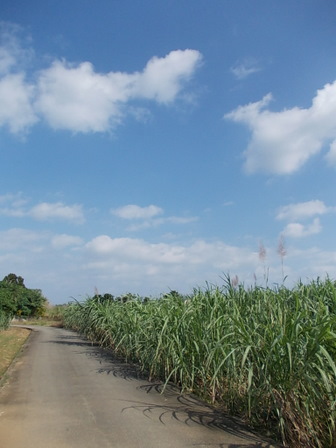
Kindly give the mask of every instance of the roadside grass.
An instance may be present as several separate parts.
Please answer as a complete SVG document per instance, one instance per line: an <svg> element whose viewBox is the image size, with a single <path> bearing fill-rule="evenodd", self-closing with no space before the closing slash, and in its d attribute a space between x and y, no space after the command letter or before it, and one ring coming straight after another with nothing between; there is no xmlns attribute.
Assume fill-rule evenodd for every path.
<svg viewBox="0 0 336 448"><path fill-rule="evenodd" d="M13 361L19 353L27 339L30 334L30 330L23 328L15 327L11 327L7 329L0 331L0 385L5 377L7 371Z"/></svg>

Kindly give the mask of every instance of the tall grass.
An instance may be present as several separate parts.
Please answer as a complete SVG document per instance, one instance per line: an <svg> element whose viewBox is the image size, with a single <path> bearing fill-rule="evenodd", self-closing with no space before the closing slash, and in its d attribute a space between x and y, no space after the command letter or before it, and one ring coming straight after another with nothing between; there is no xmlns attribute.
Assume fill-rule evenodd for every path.
<svg viewBox="0 0 336 448"><path fill-rule="evenodd" d="M175 382L185 391L191 391L217 404L230 413L243 417L254 427L267 429L280 438L285 446L314 448L336 447L336 391L336 284L329 279L314 281L307 285L300 283L292 290L282 286L274 289L257 287L247 289L240 285L234 287L229 278L223 287L208 285L205 289L197 288L187 298L173 292L156 300L144 301L137 297L127 301L103 300L99 297L89 298L84 302L70 305L65 312L65 325L81 333L90 339L112 348L127 360L136 362L152 377Z"/></svg>

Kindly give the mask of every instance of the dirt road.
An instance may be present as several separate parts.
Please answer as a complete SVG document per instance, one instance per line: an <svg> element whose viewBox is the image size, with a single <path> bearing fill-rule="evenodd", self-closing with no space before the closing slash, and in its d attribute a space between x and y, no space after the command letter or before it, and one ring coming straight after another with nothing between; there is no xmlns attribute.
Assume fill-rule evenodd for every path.
<svg viewBox="0 0 336 448"><path fill-rule="evenodd" d="M27 345L12 371L10 380L0 392L0 448L178 448L192 447L205 448L241 448L272 447L267 443L263 442L209 407L188 396L181 396L172 388L161 394L161 386L139 378L135 369L116 360L111 355L79 337L75 333L57 328L35 327Z"/></svg>

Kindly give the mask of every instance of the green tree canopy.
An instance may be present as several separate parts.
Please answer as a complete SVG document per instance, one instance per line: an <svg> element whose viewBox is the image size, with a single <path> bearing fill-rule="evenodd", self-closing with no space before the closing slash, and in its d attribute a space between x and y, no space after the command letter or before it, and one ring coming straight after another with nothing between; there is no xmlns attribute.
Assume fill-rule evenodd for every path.
<svg viewBox="0 0 336 448"><path fill-rule="evenodd" d="M0 283L0 311L13 316L16 315L27 317L32 317L41 316L44 312L47 302L46 298L43 295L41 290L37 289L28 289L24 284L24 280L21 276L17 276L12 273L4 277L4 278Z"/></svg>
<svg viewBox="0 0 336 448"><path fill-rule="evenodd" d="M11 273L4 277L3 282L13 285L21 286L25 287L24 283L24 279L20 276L16 276L15 274Z"/></svg>

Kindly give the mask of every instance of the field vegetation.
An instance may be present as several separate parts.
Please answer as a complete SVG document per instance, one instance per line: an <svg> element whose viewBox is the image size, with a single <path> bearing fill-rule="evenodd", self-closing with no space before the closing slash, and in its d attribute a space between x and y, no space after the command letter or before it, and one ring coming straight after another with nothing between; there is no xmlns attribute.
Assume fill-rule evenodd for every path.
<svg viewBox="0 0 336 448"><path fill-rule="evenodd" d="M329 279L313 281L307 285L300 282L293 290L282 286L274 288L255 286L247 289L227 278L222 287L211 285L196 289L189 296L183 296L174 291L157 299L151 299L130 295L116 299L110 295L89 297L85 301L72 303L64 309L64 323L66 327L77 331L89 339L112 349L127 361L138 363L149 377L177 384L182 390L195 393L233 415L242 417L252 426L260 431L264 430L290 447L323 448L336 446L335 422L336 418L336 283Z"/></svg>

